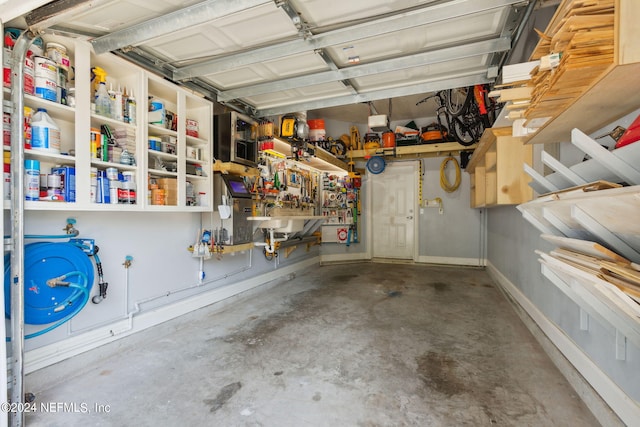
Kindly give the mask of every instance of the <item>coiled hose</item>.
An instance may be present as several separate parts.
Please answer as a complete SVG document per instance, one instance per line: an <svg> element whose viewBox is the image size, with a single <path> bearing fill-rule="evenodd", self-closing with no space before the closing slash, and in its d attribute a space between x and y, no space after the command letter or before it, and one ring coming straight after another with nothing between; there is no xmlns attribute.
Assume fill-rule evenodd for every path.
<svg viewBox="0 0 640 427"><path fill-rule="evenodd" d="M442 189L449 193L456 191L459 187L461 182L461 171L460 166L456 158L449 156L441 163L440 170L440 184ZM447 166L450 161L453 161L455 168L456 172L456 176L455 183L451 185L446 175L446 170Z"/></svg>

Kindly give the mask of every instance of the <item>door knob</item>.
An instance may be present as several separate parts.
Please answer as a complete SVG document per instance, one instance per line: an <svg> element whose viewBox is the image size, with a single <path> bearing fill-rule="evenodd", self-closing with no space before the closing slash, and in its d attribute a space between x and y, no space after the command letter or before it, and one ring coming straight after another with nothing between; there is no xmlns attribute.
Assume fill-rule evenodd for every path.
<svg viewBox="0 0 640 427"><path fill-rule="evenodd" d="M413 216L407 216L406 219L413 219Z"/></svg>

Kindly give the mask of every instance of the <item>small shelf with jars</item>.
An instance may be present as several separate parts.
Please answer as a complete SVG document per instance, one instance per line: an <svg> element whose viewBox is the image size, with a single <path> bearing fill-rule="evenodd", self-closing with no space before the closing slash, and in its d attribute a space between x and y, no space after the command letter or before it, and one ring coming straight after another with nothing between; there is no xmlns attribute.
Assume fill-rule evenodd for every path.
<svg viewBox="0 0 640 427"><path fill-rule="evenodd" d="M350 244L359 242L359 234L360 196L359 191L361 184L361 178L358 176L352 176L348 173L342 174L325 172L322 176L322 202L321 207L322 215L327 217L327 221L322 225L322 239L323 243L341 243Z"/></svg>
<svg viewBox="0 0 640 427"><path fill-rule="evenodd" d="M110 53L95 55L89 41L44 33L34 44L26 65L32 67L25 74L25 160L29 162L33 185L25 204L25 210L77 210L206 211L211 209L209 201L212 197L211 161L212 155L213 105L201 95L174 84ZM10 124L12 116L10 82L6 81L3 89L5 183L2 195L5 209L10 208ZM56 138L42 142L37 137L33 145L34 122L52 130ZM149 111L146 99L162 102L164 107L160 112ZM164 192L163 204L152 203L152 184L158 185L156 196ZM46 110L47 120L33 120L39 108ZM1 54L6 55L13 46L6 46ZM16 40L23 30L15 29ZM60 178L53 177L47 182L48 177L60 174ZM35 66L40 66L36 79ZM98 100L98 88L103 96ZM5 37L5 44L13 41Z"/></svg>

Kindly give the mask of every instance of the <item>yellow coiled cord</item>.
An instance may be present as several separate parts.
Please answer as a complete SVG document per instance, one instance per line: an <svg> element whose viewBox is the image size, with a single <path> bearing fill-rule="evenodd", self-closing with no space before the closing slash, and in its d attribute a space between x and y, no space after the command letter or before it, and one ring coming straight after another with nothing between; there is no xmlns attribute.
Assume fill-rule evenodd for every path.
<svg viewBox="0 0 640 427"><path fill-rule="evenodd" d="M449 193L456 191L460 185L461 181L461 171L460 166L456 158L449 156L441 163L440 170L440 184L442 189ZM453 161L456 169L456 177L455 184L451 185L446 175L446 170L447 166L450 161Z"/></svg>

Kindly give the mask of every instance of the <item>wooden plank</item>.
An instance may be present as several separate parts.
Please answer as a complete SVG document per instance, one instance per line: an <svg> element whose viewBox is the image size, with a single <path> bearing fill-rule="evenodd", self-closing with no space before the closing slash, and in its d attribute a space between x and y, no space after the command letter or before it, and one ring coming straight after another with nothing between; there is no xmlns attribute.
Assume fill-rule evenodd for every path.
<svg viewBox="0 0 640 427"><path fill-rule="evenodd" d="M235 175L248 176L259 176L260 173L258 169L243 165L235 163L229 162L222 162L217 159L212 168L214 172L220 172L224 174L230 173Z"/></svg>
<svg viewBox="0 0 640 427"><path fill-rule="evenodd" d="M534 87L528 86L522 86L520 87L516 87L505 89L497 90L498 102L502 103L509 101L518 101L530 99ZM494 92L494 96L496 95Z"/></svg>
<svg viewBox="0 0 640 427"><path fill-rule="evenodd" d="M619 188L623 186L621 184L613 183L606 181L596 181L582 185L571 187L557 191L552 192L543 194L543 196L554 194L558 194L570 192L586 192L602 190L613 188Z"/></svg>
<svg viewBox="0 0 640 427"><path fill-rule="evenodd" d="M353 150L347 153L348 156L352 155L354 159L365 158L365 156L380 155L391 156L395 155L401 157L411 156L416 157L427 156L447 156L451 153L456 153L460 151L475 150L478 146L478 144L474 144L470 146L463 146L456 142L444 142L446 143L426 144L421 144L410 146L401 146L393 148L381 148L374 150Z"/></svg>
<svg viewBox="0 0 640 427"><path fill-rule="evenodd" d="M579 96L570 102L565 109L538 129L536 133L527 137L527 144L561 142L570 140L570 133L573 128L578 127L588 134L594 132L618 118L630 113L638 108L637 100L629 94L629 87L640 87L640 62L628 65L618 66L611 66ZM590 120L584 120L587 116Z"/></svg>
<svg viewBox="0 0 640 427"><path fill-rule="evenodd" d="M640 287L640 272L628 266L615 263L608 261L600 261L599 263L601 272L605 272L607 271L613 273L619 276L637 286Z"/></svg>
<svg viewBox="0 0 640 427"><path fill-rule="evenodd" d="M567 249L584 254L626 264L630 264L630 261L614 252L595 242L564 237L545 234L541 235L541 237L546 240L559 246L560 248Z"/></svg>
<svg viewBox="0 0 640 427"><path fill-rule="evenodd" d="M474 152L472 157L467 166L466 171L473 171L479 162L483 161L484 155L487 151L496 141L498 136L506 136L512 134L512 129L509 127L505 127L501 128L490 128L485 130Z"/></svg>

